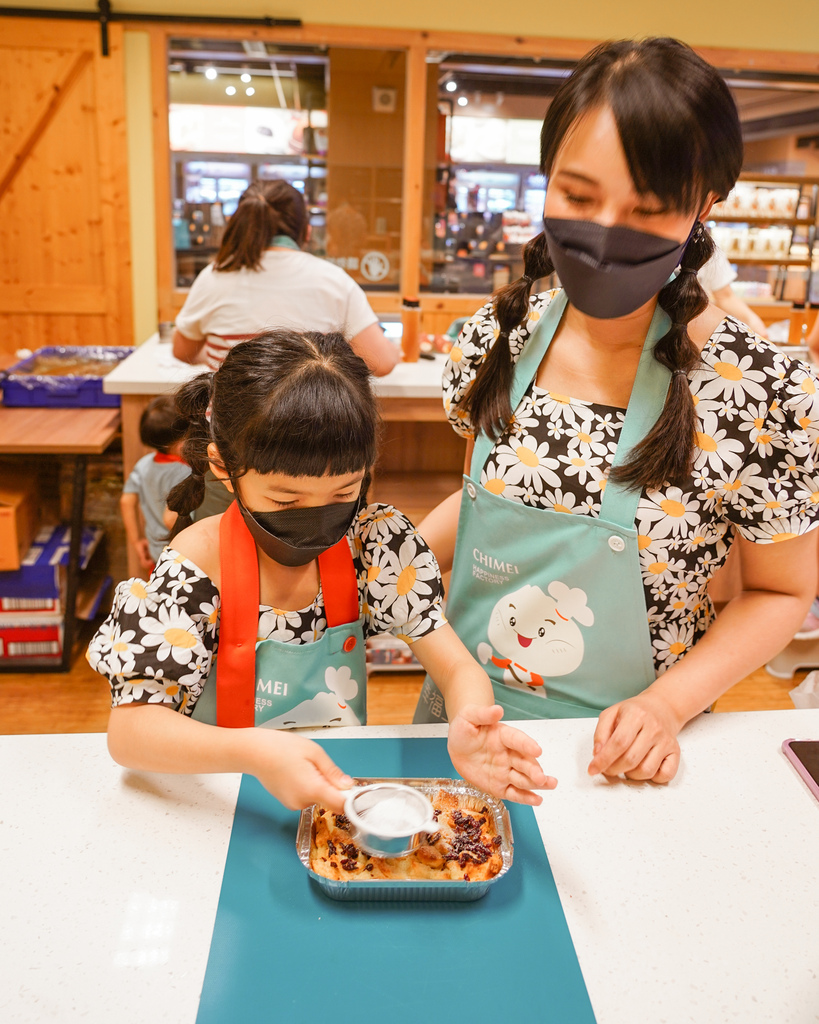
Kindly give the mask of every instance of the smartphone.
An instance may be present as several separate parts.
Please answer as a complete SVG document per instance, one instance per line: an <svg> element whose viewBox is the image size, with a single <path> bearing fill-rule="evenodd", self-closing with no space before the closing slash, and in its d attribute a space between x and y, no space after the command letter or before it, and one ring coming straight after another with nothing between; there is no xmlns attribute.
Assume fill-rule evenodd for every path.
<svg viewBox="0 0 819 1024"><path fill-rule="evenodd" d="M782 743L782 751L791 762L815 797L819 800L819 740L806 740L788 739Z"/></svg>

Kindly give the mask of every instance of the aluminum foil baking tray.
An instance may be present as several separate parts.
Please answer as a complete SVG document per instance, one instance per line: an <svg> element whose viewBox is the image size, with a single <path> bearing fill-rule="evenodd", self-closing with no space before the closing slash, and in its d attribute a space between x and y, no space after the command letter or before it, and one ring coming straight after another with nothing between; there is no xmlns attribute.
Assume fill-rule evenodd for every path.
<svg viewBox="0 0 819 1024"><path fill-rule="evenodd" d="M356 785L391 782L418 788L432 799L440 788L458 795L478 799L488 808L494 819L495 827L502 840L501 848L502 866L497 875L487 881L442 880L437 882L426 880L412 880L374 879L358 881L341 881L326 878L310 869L311 835L315 804L303 810L300 817L296 841L297 852L312 882L317 885L331 898L339 900L410 902L431 901L470 902L481 898L510 870L513 859L513 838L509 814L503 802L460 780L445 778L363 778L354 780Z"/></svg>

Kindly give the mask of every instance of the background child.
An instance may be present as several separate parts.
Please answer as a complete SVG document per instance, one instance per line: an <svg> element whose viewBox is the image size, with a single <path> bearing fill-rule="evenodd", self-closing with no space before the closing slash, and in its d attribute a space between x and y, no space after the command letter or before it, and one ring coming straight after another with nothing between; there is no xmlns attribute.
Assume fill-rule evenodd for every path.
<svg viewBox="0 0 819 1024"><path fill-rule="evenodd" d="M155 450L139 459L125 483L120 501L121 512L128 541L137 552L142 567L151 571L168 539L168 530L177 517L166 509L167 496L174 487L191 473L180 453L187 422L177 410L174 395L161 395L153 399L144 410L140 422L140 437L143 444ZM144 535L140 514L144 523Z"/></svg>
<svg viewBox="0 0 819 1024"><path fill-rule="evenodd" d="M501 723L487 675L461 644L442 613L443 590L436 560L410 522L393 507L375 504L363 507L369 473L375 461L379 420L366 366L341 336L275 331L232 348L218 372L198 376L180 390L176 403L189 422L183 450L192 472L168 497L169 507L178 512L181 531L161 554L149 583L128 580L117 588L112 614L89 646L89 663L110 680L114 704L109 724L109 749L117 762L137 769L167 772L245 771L255 775L282 803L295 808L317 801L336 811L343 807L343 789L351 783L317 744L281 728L365 723L365 637L389 631L407 641L442 691L449 719L449 751L456 769L468 780L496 796L533 804L541 802L532 789L554 787L538 766L539 745L519 731ZM201 501L208 467L238 496L226 513L185 526Z"/></svg>

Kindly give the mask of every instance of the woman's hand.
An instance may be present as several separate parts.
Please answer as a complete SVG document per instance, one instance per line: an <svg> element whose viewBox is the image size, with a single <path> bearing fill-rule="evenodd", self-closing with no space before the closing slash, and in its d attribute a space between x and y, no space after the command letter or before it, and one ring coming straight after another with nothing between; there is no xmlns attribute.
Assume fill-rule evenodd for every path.
<svg viewBox="0 0 819 1024"><path fill-rule="evenodd" d="M503 713L501 706L483 706L471 704L465 705L449 725L448 750L454 766L464 779L492 796L524 804L539 805L543 799L532 790L556 788L557 780L544 774L537 761L543 751L535 741L519 730L500 723Z"/></svg>
<svg viewBox="0 0 819 1024"><path fill-rule="evenodd" d="M601 713L594 735L593 757L588 767L589 775L602 774L610 778L621 775L634 780L649 780L659 783L667 783L674 777L679 767L680 747L676 737L684 723L679 721L669 704L659 696L646 691L610 707Z"/></svg>
<svg viewBox="0 0 819 1024"><path fill-rule="evenodd" d="M353 780L340 769L317 743L286 731L259 728L252 731L253 754L251 772L288 809L299 810L316 802L335 813L342 813L345 799L344 791L352 786Z"/></svg>

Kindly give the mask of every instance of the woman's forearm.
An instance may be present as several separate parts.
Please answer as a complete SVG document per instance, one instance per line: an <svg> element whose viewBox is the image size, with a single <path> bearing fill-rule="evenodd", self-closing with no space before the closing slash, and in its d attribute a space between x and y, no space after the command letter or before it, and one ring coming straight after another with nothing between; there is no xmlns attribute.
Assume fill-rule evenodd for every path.
<svg viewBox="0 0 819 1024"><path fill-rule="evenodd" d="M204 340L197 340L189 338L176 329L173 334L172 339L172 352L175 358L183 362L192 363L196 362L199 353L204 345Z"/></svg>
<svg viewBox="0 0 819 1024"><path fill-rule="evenodd" d="M810 604L811 595L797 595L764 591L748 591L740 594L728 603L705 634L689 653L647 688L646 692L659 695L670 705L679 720L680 727L707 708L733 685L758 668L785 647L798 629Z"/></svg>
<svg viewBox="0 0 819 1024"><path fill-rule="evenodd" d="M424 518L418 526L418 531L435 556L442 574L451 571L453 561L460 509L462 489L459 489L443 501Z"/></svg>

